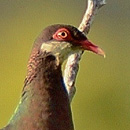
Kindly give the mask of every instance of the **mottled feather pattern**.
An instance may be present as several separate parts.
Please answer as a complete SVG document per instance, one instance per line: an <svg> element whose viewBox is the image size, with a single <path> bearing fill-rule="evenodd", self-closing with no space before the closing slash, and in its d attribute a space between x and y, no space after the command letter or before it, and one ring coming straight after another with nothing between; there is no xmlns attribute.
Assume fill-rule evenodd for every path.
<svg viewBox="0 0 130 130"><path fill-rule="evenodd" d="M25 79L24 86L24 88L27 84L31 83L31 82L36 76L36 72L38 68L39 63L40 65L40 60L43 60L39 58L41 54L40 51L34 48L32 51L30 58L28 62L27 69L27 75Z"/></svg>

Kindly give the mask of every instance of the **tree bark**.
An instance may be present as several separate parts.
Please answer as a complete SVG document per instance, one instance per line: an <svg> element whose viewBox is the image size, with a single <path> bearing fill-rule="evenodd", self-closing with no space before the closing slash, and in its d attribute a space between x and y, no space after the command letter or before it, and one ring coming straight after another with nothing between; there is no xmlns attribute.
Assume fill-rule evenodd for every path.
<svg viewBox="0 0 130 130"><path fill-rule="evenodd" d="M70 56L69 57L66 64L64 72L64 81L66 86L66 90L67 89L70 102L71 102L75 94L76 90L75 84L76 78L78 72L79 66L79 62L83 53L83 51L78 52L80 53L73 54ZM87 35L93 22L94 18L98 11L102 6L106 4L106 1L104 0L88 0L88 5L86 11L80 24L78 28L79 30Z"/></svg>

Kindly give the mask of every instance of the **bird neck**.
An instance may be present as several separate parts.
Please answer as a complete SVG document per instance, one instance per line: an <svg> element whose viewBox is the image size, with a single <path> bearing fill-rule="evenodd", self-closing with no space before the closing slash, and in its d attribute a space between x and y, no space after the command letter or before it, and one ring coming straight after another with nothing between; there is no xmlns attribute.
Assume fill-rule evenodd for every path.
<svg viewBox="0 0 130 130"><path fill-rule="evenodd" d="M14 115L11 119L9 123L10 127L15 127L15 129L22 130L34 130L39 129L45 130L43 129L54 130L67 130L73 130L73 126L71 114L70 106L66 89L65 88L63 82L61 69L61 65L57 66L56 62L56 58L52 55L46 54L47 53L42 54L38 51L34 50L33 51L30 58L28 66L28 71L27 76L25 80L25 84L23 90L21 99L19 104L16 110Z"/></svg>

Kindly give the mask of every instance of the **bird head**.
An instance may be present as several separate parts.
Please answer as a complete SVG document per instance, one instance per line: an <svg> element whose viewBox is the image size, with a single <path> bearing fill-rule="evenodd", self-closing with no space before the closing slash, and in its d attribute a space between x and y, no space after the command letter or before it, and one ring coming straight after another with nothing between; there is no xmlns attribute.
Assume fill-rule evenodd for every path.
<svg viewBox="0 0 130 130"><path fill-rule="evenodd" d="M61 25L57 24L59 25L53 25L46 28L43 31L40 35L35 42L35 44L36 46L41 45L39 46L42 52L46 52L55 56L59 61L59 63L62 63L69 55L83 50L87 50L95 53L99 55L105 56L105 54L103 50L96 45L89 41L85 35L76 28L72 26L68 25Z"/></svg>

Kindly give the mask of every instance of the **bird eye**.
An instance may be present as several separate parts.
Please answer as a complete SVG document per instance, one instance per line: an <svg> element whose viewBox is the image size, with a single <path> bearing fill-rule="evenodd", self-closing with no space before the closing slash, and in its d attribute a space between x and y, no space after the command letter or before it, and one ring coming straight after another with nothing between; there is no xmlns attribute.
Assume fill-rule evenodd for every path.
<svg viewBox="0 0 130 130"><path fill-rule="evenodd" d="M68 35L69 34L65 31L61 31L63 32L60 32L57 34L59 38L63 38L63 39L67 37Z"/></svg>
<svg viewBox="0 0 130 130"><path fill-rule="evenodd" d="M53 36L53 39L60 40L71 40L71 35L69 30L65 28L60 28L60 30L59 28Z"/></svg>

